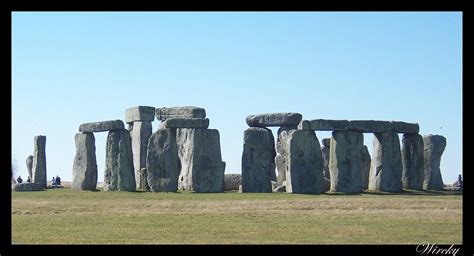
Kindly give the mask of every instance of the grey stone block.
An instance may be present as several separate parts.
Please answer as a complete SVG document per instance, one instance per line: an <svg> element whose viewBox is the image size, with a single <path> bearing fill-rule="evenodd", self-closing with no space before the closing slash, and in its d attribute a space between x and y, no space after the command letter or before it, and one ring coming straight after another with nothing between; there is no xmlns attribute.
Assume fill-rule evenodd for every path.
<svg viewBox="0 0 474 256"><path fill-rule="evenodd" d="M137 106L130 108L126 109L125 116L125 121L126 123L130 123L138 121L146 121L150 122L154 121L155 115L155 107L147 106Z"/></svg>
<svg viewBox="0 0 474 256"><path fill-rule="evenodd" d="M249 127L265 127L286 126L291 126L296 127L302 119L302 115L298 113L266 113L264 114L250 115L246 117L246 121Z"/></svg>
<svg viewBox="0 0 474 256"><path fill-rule="evenodd" d="M95 122L88 123L84 123L79 126L79 132L102 132L116 130L120 130L124 129L124 123L120 120L111 120L107 121Z"/></svg>

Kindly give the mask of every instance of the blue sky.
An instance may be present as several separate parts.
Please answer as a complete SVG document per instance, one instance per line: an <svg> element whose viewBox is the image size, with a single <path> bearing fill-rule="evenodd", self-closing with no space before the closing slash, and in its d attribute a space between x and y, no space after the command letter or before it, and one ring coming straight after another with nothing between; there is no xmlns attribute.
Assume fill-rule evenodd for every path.
<svg viewBox="0 0 474 256"><path fill-rule="evenodd" d="M300 112L304 118L401 120L420 123L420 134L439 134L447 137L447 146L441 161L441 169L445 183L452 183L462 170L462 12L340 12L218 12L110 12L78 13L72 12L14 12L12 22L12 160L18 167L17 174L27 177L25 158L33 152L33 137L40 134L47 136L46 150L48 178L59 174L64 180L71 180L75 152L74 137L80 123L124 118L126 108L140 105L165 107L190 105L204 107L210 120L210 128L219 129L223 160L227 162L226 173L239 173L246 115L271 112ZM103 180L106 133L95 133L99 181ZM372 134L364 134L364 140L372 154ZM330 136L330 132L316 132L319 139ZM157 130L158 123L155 119L152 130Z"/></svg>

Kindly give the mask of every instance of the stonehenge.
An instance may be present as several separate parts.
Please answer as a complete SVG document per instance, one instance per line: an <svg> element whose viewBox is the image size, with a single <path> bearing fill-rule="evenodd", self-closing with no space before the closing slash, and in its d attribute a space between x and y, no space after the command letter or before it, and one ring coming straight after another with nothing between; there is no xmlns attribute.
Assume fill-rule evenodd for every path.
<svg viewBox="0 0 474 256"><path fill-rule="evenodd" d="M34 137L34 148L32 168L32 173L33 177L32 182L39 184L43 188L47 188L47 179L46 156L45 150L46 144L46 136L40 135Z"/></svg>
<svg viewBox="0 0 474 256"><path fill-rule="evenodd" d="M424 150L424 173L423 190L434 190L443 191L443 182L440 168L441 156L447 144L446 138L440 135L433 135L431 134L423 136Z"/></svg>

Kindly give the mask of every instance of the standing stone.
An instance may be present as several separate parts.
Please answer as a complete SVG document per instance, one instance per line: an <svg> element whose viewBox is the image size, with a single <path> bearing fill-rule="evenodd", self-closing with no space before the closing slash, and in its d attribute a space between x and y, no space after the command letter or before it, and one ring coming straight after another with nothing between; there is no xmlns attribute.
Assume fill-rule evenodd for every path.
<svg viewBox="0 0 474 256"><path fill-rule="evenodd" d="M400 145L398 134L393 132L374 133L373 148L374 152L372 160L370 172L369 189L375 191L398 192L403 191L402 176L402 165Z"/></svg>
<svg viewBox="0 0 474 256"><path fill-rule="evenodd" d="M423 136L424 146L424 175L423 190L433 190L442 191L444 184L442 179L440 167L441 157L447 144L446 138L440 135L430 135L432 134Z"/></svg>
<svg viewBox="0 0 474 256"><path fill-rule="evenodd" d="M96 190L97 181L98 175L96 159L95 137L94 137L93 133L76 133L75 138L76 154L74 159L73 170L73 178L71 186L71 189L76 190Z"/></svg>
<svg viewBox="0 0 474 256"><path fill-rule="evenodd" d="M136 178L136 184L138 189L144 190L148 187L147 183L146 174L142 173L142 169L146 169L146 158L148 143L148 141L152 134L152 126L151 122L147 121L135 121L132 130L130 133L132 141L131 143L132 147L133 159L133 164L135 172Z"/></svg>
<svg viewBox="0 0 474 256"><path fill-rule="evenodd" d="M31 155L29 155L26 160L26 163L28 174L29 179L30 177L30 181L33 181L32 164L33 166L33 156Z"/></svg>
<svg viewBox="0 0 474 256"><path fill-rule="evenodd" d="M330 190L333 192L355 193L359 193L363 191L362 181L362 176L363 168L362 161L363 139L363 135L361 132L349 131L334 131L332 134L330 149L329 166L331 181L331 186Z"/></svg>
<svg viewBox="0 0 474 256"><path fill-rule="evenodd" d="M242 164L242 192L264 192L271 193L272 191L271 181L275 171L275 165L274 161L276 153L275 150L274 138L272 134L272 131L266 128L260 128L252 127L245 130L244 135L244 141L242 159L241 166Z"/></svg>
<svg viewBox="0 0 474 256"><path fill-rule="evenodd" d="M293 193L316 194L325 192L325 188L322 167L323 163L319 141L314 131L308 130L292 130L288 132L288 139L286 144L288 155L288 166L286 176L286 193Z"/></svg>
<svg viewBox="0 0 474 256"><path fill-rule="evenodd" d="M282 182L286 180L287 163L287 159L288 155L286 151L287 147L285 146L287 137L288 137L286 132L283 136L282 132L286 131L294 130L298 128L295 126L289 126L287 127L283 126L278 129L277 133L276 152L277 154L275 158L275 162L278 174L278 177L274 177L272 174L271 180L274 181L276 180L281 186Z"/></svg>
<svg viewBox="0 0 474 256"><path fill-rule="evenodd" d="M325 191L328 191L330 188L330 176L329 165L330 151L330 147L324 145L324 142L322 147L321 145L322 161L322 166L324 182Z"/></svg>
<svg viewBox="0 0 474 256"><path fill-rule="evenodd" d="M128 130L123 129L121 130L113 130L108 133L106 145L106 164L104 176L104 191L111 191L118 190L121 191L136 191L136 185L134 172L132 151L130 134Z"/></svg>
<svg viewBox="0 0 474 256"><path fill-rule="evenodd" d="M421 190L423 189L424 171L424 145L422 136L419 134L404 134L402 140L402 162L403 166L402 181L404 189Z"/></svg>
<svg viewBox="0 0 474 256"><path fill-rule="evenodd" d="M180 162L178 157L178 153L176 141L176 129L158 129L150 138L148 144L146 163L147 175L147 180L151 191L156 192L176 192L178 188L178 179L180 172Z"/></svg>
<svg viewBox="0 0 474 256"><path fill-rule="evenodd" d="M239 190L239 187L242 183L241 174L225 174L224 177L224 189L225 191L232 190Z"/></svg>
<svg viewBox="0 0 474 256"><path fill-rule="evenodd" d="M281 126L290 126L295 127L299 124L302 119L302 115L298 113L265 113L267 114L250 115L246 117L246 122L249 127L260 127Z"/></svg>
<svg viewBox="0 0 474 256"><path fill-rule="evenodd" d="M362 176L361 174L362 182L361 180L362 188L363 190L367 190L368 188L370 172L371 164L371 157L368 149L366 145L364 145L362 149Z"/></svg>
<svg viewBox="0 0 474 256"><path fill-rule="evenodd" d="M223 162L221 157L220 138L218 130L214 129L199 129L183 128L176 131L176 139L178 151L178 155L181 163L181 169L179 179L179 189L190 190L196 192L224 192L224 180L225 162Z"/></svg>
<svg viewBox="0 0 474 256"><path fill-rule="evenodd" d="M34 146L33 163L32 167L33 175L33 181L34 183L38 183L42 188L46 188L47 186L47 180L46 157L45 152L46 140L46 136L39 135L34 137Z"/></svg>

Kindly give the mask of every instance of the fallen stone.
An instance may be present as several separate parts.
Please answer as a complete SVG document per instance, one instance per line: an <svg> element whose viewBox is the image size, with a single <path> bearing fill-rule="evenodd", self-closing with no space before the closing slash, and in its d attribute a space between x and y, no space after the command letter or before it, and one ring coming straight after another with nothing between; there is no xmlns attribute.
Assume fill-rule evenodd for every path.
<svg viewBox="0 0 474 256"><path fill-rule="evenodd" d="M176 192L178 188L178 179L180 172L180 162L178 157L178 153L176 141L176 130L168 129L158 129L149 139L146 162L147 176L148 184L152 192Z"/></svg>
<svg viewBox="0 0 474 256"><path fill-rule="evenodd" d="M249 127L264 127L285 126L297 126L302 119L302 115L298 113L267 113L265 114L250 115L246 117L246 121Z"/></svg>
<svg viewBox="0 0 474 256"><path fill-rule="evenodd" d="M330 131L347 130L351 127L348 125L350 125L348 120L339 120L319 119L316 119L312 120L304 120L308 122L304 122L300 123L299 129L304 130L325 131Z"/></svg>
<svg viewBox="0 0 474 256"><path fill-rule="evenodd" d="M34 137L34 149L32 169L33 178L32 182L39 184L42 188L46 188L47 186L47 178L46 157L45 152L46 140L46 136L39 135Z"/></svg>
<svg viewBox="0 0 474 256"><path fill-rule="evenodd" d="M124 129L124 123L120 120L112 120L108 121L94 122L88 123L84 123L79 126L79 132L100 132L116 130L120 130Z"/></svg>
<svg viewBox="0 0 474 256"><path fill-rule="evenodd" d="M75 155L73 167L73 179L71 185L71 190L89 190L93 191L96 190L98 174L97 168L96 157L95 138L93 133L76 133L75 138L76 153Z"/></svg>
<svg viewBox="0 0 474 256"><path fill-rule="evenodd" d="M245 130L244 135L244 141L242 159L242 192L265 192L269 193L272 192L271 181L274 176L275 168L274 160L276 155L274 139L271 130L264 128L259 128L253 127Z"/></svg>
<svg viewBox="0 0 474 256"><path fill-rule="evenodd" d="M160 124L159 129L174 128L196 128L207 129L209 126L209 119L207 118L204 119L200 118L169 118L164 121Z"/></svg>
<svg viewBox="0 0 474 256"><path fill-rule="evenodd" d="M26 160L26 164L27 168L28 176L32 182L33 178L32 166L33 164L33 156L31 155L29 155Z"/></svg>
<svg viewBox="0 0 474 256"><path fill-rule="evenodd" d="M239 186L243 183L242 182L241 174L225 174L224 177L224 189L225 191L234 190L239 190Z"/></svg>
<svg viewBox="0 0 474 256"><path fill-rule="evenodd" d="M133 163L133 159L130 134L129 130L123 129L121 130L113 130L108 133L106 144L106 164L104 178L104 185L103 189L106 191L136 191L136 184Z"/></svg>
<svg viewBox="0 0 474 256"><path fill-rule="evenodd" d="M329 164L331 186L330 189L331 192L355 193L359 193L363 191L362 183L362 177L363 167L362 163L363 139L363 134L359 132L349 131L334 131L332 134L330 149Z"/></svg>
<svg viewBox="0 0 474 256"><path fill-rule="evenodd" d="M363 190L367 190L368 188L370 173L371 163L371 157L368 149L366 145L364 145L362 149L362 154L361 152L362 160L362 174L361 176L362 180L361 185L362 183L362 188Z"/></svg>
<svg viewBox="0 0 474 256"><path fill-rule="evenodd" d="M289 193L316 194L325 192L325 189L322 166L322 156L319 141L314 131L306 130L292 130L287 133L289 138L286 143L288 155L288 167L286 175L286 192Z"/></svg>
<svg viewBox="0 0 474 256"><path fill-rule="evenodd" d="M365 133L376 133L391 132L392 130L392 123L388 121L363 120L351 120L350 123L350 130Z"/></svg>
<svg viewBox="0 0 474 256"><path fill-rule="evenodd" d="M20 183L12 184L12 191L41 191L43 190L42 185L35 183L29 183L25 182L27 183Z"/></svg>
<svg viewBox="0 0 474 256"><path fill-rule="evenodd" d="M373 154L369 180L369 190L375 191L398 192L403 191L402 174L403 169L402 164L399 138L397 133L393 132L385 132L383 133L375 133L374 135L373 146L374 154Z"/></svg>
<svg viewBox="0 0 474 256"><path fill-rule="evenodd" d="M432 190L443 191L443 181L440 168L441 157L447 144L446 138L440 135L430 135L432 134L423 136L424 146L424 175L423 190Z"/></svg>
<svg viewBox="0 0 474 256"><path fill-rule="evenodd" d="M392 121L392 131L394 132L401 133L414 134L418 134L419 130L419 125L416 123L410 123L398 121Z"/></svg>
<svg viewBox="0 0 474 256"><path fill-rule="evenodd" d="M403 168L402 177L402 181L404 189L419 190L423 190L424 170L424 145L422 136L419 134L404 134L402 140L402 164Z"/></svg>
<svg viewBox="0 0 474 256"><path fill-rule="evenodd" d="M204 108L197 107L191 106L185 106L183 107L174 107L168 108L164 107L160 108L156 108L156 116L157 120L163 121L170 118L199 118L203 119L206 117L206 113Z"/></svg>
<svg viewBox="0 0 474 256"><path fill-rule="evenodd" d="M146 170L146 157L149 138L151 137L152 133L152 126L151 122L147 121L142 122L138 121L134 123L132 131L130 132L133 157L133 163L137 188L146 191L148 186L146 176L146 174L141 171L144 169Z"/></svg>
<svg viewBox="0 0 474 256"><path fill-rule="evenodd" d="M150 106L136 106L138 107L134 107L126 109L125 117L125 121L126 123L130 123L140 121L146 121L150 122L154 121L155 115L155 108Z"/></svg>

